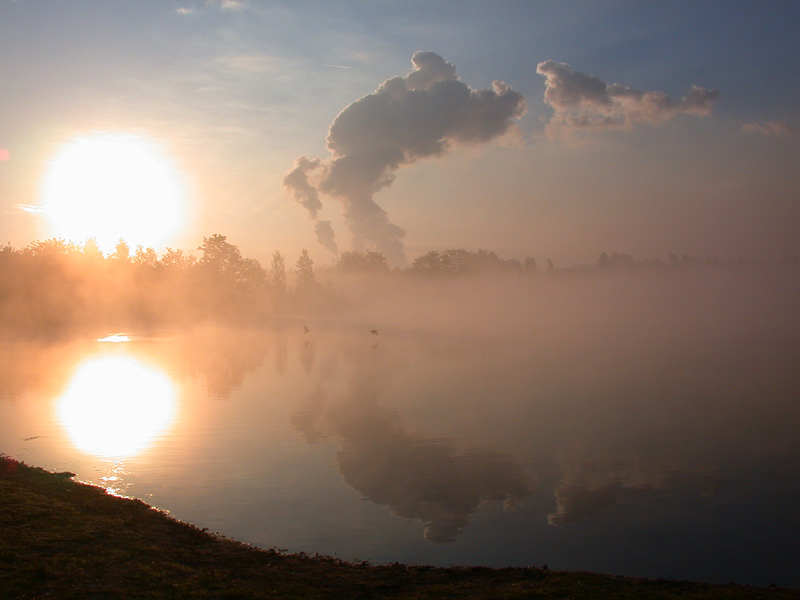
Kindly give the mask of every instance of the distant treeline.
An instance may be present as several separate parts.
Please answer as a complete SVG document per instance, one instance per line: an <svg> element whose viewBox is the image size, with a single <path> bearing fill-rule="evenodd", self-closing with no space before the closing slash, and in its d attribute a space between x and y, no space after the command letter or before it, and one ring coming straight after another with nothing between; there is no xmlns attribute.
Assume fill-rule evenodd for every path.
<svg viewBox="0 0 800 600"><path fill-rule="evenodd" d="M518 274L525 277L643 269L673 269L691 267L737 267L753 262L671 255L667 263L656 260L636 261L628 254L601 254L596 264L581 268L559 269L547 258L543 269L530 257L523 260L499 258L495 252L484 250L475 252L459 249L429 252L417 258L407 269L391 269L384 255L373 250L342 252L333 266L317 270L308 252L303 250L290 270L284 255L276 251L266 269L256 259L244 257L237 246L228 242L226 236L217 234L205 238L198 248L199 255L169 248L159 257L153 248L138 247L133 251L121 240L113 253L105 257L93 239L80 246L57 238L34 242L20 251L7 245L0 248L0 324L4 335L60 336L80 330L146 328L189 325L210 321L237 324L253 323L294 312L335 307L340 300L334 281L341 286L350 275L419 278L454 278L480 274ZM787 257L782 263L799 266L798 257Z"/></svg>

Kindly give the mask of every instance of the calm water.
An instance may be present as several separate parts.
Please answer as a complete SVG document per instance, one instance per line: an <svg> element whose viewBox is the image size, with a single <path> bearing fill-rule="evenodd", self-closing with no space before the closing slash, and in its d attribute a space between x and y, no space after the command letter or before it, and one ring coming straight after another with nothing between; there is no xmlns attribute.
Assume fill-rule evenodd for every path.
<svg viewBox="0 0 800 600"><path fill-rule="evenodd" d="M180 519L255 545L380 562L542 566L644 576L800 586L800 407L800 343L795 332L758 326L740 328L687 326L696 335L675 335L675 326L647 328L644 319L628 330L598 325L589 335L556 335L568 326L504 336L434 334L389 327L372 336L366 323L309 322L313 331L304 335L300 321L258 331L128 332L129 341L78 340L59 344L6 344L0 351L0 451L42 467L77 472L78 478L126 496L138 497ZM739 323L739 313L723 317Z"/></svg>

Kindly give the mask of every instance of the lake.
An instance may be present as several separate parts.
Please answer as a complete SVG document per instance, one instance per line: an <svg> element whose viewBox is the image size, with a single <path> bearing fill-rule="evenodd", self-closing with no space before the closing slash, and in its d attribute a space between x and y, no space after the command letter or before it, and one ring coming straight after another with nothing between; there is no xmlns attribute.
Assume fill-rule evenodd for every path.
<svg viewBox="0 0 800 600"><path fill-rule="evenodd" d="M234 330L208 326L182 331L129 331L50 342L5 342L0 349L0 451L38 467L76 472L78 479L151 504L184 521L254 545L375 562L527 566L709 581L800 586L800 341L798 282L779 278L776 286L738 276L716 278L586 281L488 290L453 283L445 293L433 287L417 291L413 306L380 289L363 298L363 305L338 314L277 319L271 326Z"/></svg>

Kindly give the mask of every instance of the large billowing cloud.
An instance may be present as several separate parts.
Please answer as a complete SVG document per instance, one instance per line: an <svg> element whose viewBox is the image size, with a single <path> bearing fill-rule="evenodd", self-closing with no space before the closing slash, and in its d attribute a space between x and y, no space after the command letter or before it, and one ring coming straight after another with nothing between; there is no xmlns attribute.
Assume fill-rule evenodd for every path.
<svg viewBox="0 0 800 600"><path fill-rule="evenodd" d="M350 231L355 249L373 248L383 253L392 264L406 264L402 239L406 232L390 221L386 212L374 202L374 196L380 189L391 184L398 169L419 159L443 155L453 143L484 143L503 135L513 128L513 120L523 115L526 109L525 98L501 81L494 81L491 89L475 90L458 80L455 66L433 52L417 51L412 58L413 70L404 77L397 76L384 81L376 91L351 103L334 120L329 129L326 143L331 155L327 161L302 157L297 160L294 169L284 178L284 184L307 210L317 225L317 232L327 235L326 247L335 248L330 223L319 221L317 215L322 206L318 191L342 201L345 221Z"/></svg>
<svg viewBox="0 0 800 600"><path fill-rule="evenodd" d="M700 116L709 115L713 104L719 94L715 91L696 86L691 87L688 94L681 100L673 100L661 91L643 92L617 84L608 84L598 77L576 71L568 64L549 60L538 64L537 72L545 77L544 101L555 111L547 127L548 133L553 134L574 130L597 129L629 127L641 123L658 124L681 114Z"/></svg>

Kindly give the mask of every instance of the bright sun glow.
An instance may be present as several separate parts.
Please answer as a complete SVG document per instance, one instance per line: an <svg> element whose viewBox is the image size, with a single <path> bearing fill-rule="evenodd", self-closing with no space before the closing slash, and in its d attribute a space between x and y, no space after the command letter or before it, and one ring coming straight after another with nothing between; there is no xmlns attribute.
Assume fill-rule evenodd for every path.
<svg viewBox="0 0 800 600"><path fill-rule="evenodd" d="M95 456L122 458L133 456L147 449L157 437L164 434L173 424L176 414L176 389L169 377L150 366L128 356L109 356L90 360L79 367L65 392L58 401L57 411L58 417L73 443L78 449Z"/></svg>
<svg viewBox="0 0 800 600"><path fill-rule="evenodd" d="M93 236L104 253L112 252L118 241L123 238L132 249L139 245L156 247L169 242L178 232L186 217L186 187L182 177L160 145L150 138L126 133L98 133L68 142L55 156L43 180L42 197L44 208L50 219L54 236L81 243Z"/></svg>

